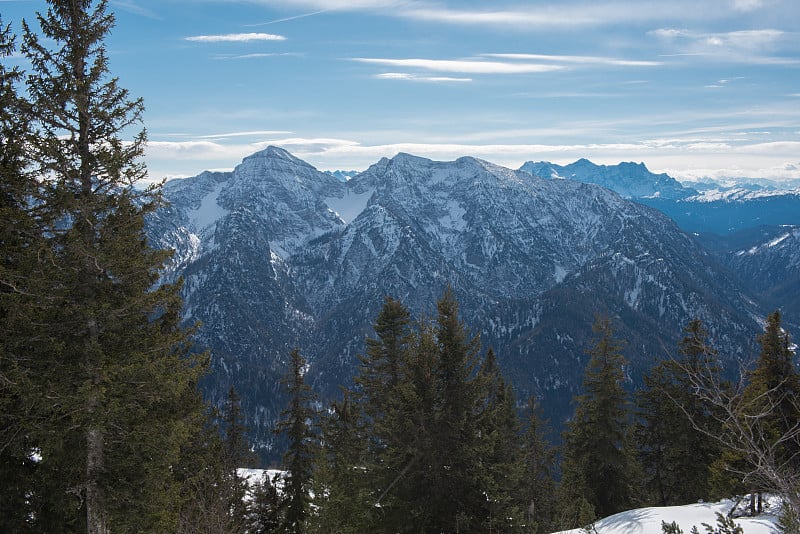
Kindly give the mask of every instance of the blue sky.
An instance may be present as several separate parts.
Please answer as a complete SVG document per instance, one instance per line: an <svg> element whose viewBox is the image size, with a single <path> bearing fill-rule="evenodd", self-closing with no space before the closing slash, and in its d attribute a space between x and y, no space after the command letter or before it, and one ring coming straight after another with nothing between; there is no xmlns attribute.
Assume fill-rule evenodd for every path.
<svg viewBox="0 0 800 534"><path fill-rule="evenodd" d="M231 169L245 156L272 143L281 146L321 169L358 169L402 151L445 161L469 154L517 169L527 159L567 163L584 156L598 163L645 162L650 169L685 179L704 177L800 178L800 2L794 0L483 1L457 0L111 0L118 24L108 41L111 70L134 95L144 97L149 141L147 160L151 178L194 175L205 169ZM3 21L15 24L46 6L42 0L0 0Z"/></svg>

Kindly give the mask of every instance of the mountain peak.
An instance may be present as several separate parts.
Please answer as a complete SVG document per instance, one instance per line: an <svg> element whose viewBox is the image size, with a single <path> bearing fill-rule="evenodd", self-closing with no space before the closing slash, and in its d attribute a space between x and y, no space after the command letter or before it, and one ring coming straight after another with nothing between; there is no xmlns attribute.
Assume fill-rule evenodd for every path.
<svg viewBox="0 0 800 534"><path fill-rule="evenodd" d="M245 157L243 161L254 159L258 160L261 159L266 159L279 160L310 167L311 165L304 161L296 157L286 150L280 147L272 145L269 145L264 149L254 153L249 156Z"/></svg>

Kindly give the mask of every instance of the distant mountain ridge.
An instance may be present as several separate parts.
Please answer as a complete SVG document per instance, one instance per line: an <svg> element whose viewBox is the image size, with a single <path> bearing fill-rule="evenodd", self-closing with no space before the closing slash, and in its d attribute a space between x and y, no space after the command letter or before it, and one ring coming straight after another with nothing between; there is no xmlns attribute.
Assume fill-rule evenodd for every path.
<svg viewBox="0 0 800 534"><path fill-rule="evenodd" d="M698 194L697 190L685 187L679 182L665 173L657 174L651 173L643 163L624 162L617 165L597 165L586 159L580 159L574 163L563 166L547 162L527 162L519 169L546 179L570 179L602 186L616 192L624 198L631 199L651 198L678 199L684 199Z"/></svg>
<svg viewBox="0 0 800 534"><path fill-rule="evenodd" d="M670 216L686 232L729 234L766 225L800 224L800 191L793 182L780 189L774 182L763 188L749 187L724 187L718 184L696 184L703 187L703 191L683 185L667 174L656 174L649 171L643 163L624 162L617 165L597 165L585 159L581 159L571 164L563 166L545 162L526 162L521 169L546 179L568 179L600 185L616 192L621 196L655 208Z"/></svg>
<svg viewBox="0 0 800 534"><path fill-rule="evenodd" d="M538 393L557 426L569 412L569 402L579 387L595 312L612 315L620 337L628 341L629 377L633 384L656 356L675 347L683 325L694 316L704 319L726 358L748 357L762 311L729 271L662 213L628 200L605 188L572 180L547 179L466 156L451 162L438 162L405 154L385 158L345 182L317 169L279 148L271 147L245 158L231 173L208 173L167 183L163 195L171 203L148 220L148 235L153 243L178 251L164 278L183 277L187 321L201 321L197 344L212 349L212 373L205 386L213 402L221 403L230 384L242 395L243 409L260 451L268 454L272 441L270 427L284 404L279 382L290 349L298 346L311 363L310 377L323 396L336 395L337 385L348 381L385 295L401 299L418 318L429 315L446 285L451 285L460 303L463 318L498 355L501 366L521 396Z"/></svg>

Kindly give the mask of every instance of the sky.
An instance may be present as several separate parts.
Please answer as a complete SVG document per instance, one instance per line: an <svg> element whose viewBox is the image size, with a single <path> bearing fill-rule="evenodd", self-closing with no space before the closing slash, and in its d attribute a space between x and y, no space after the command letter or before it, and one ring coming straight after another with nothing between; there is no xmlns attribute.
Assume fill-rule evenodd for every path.
<svg viewBox="0 0 800 534"><path fill-rule="evenodd" d="M132 95L144 98L148 145L146 159L151 179L194 175L204 170L232 169L246 156L271 144L282 147L321 170L361 170L400 151L444 161L470 155L516 169L528 160L565 164L584 157L602 165L634 160L684 181L705 178L800 179L800 3L796 0L566 0L560 1L456 0L110 0L117 24L107 41L111 72ZM21 18L33 23L35 12L47 9L44 0L0 0L2 20L16 28ZM11 58L26 69L24 57Z"/></svg>

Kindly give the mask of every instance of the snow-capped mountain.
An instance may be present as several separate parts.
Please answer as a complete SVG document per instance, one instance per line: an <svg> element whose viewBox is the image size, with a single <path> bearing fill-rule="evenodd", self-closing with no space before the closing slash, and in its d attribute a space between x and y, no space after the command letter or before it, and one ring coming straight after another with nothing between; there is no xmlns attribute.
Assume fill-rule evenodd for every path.
<svg viewBox="0 0 800 534"><path fill-rule="evenodd" d="M617 165L597 165L586 159L581 159L571 164L562 166L547 162L535 162L531 161L524 163L520 169L546 179L568 179L600 185L616 192L624 198L630 199L651 198L676 199L683 199L697 194L696 190L685 187L679 182L665 173L655 174L649 171L643 163L624 162Z"/></svg>
<svg viewBox="0 0 800 534"><path fill-rule="evenodd" d="M352 376L358 354L386 295L401 299L418 316L432 313L436 300L449 283L460 301L462 317L497 353L504 371L522 395L539 393L556 424L568 413L570 399L578 391L595 312L612 315L620 337L628 341L629 374L634 384L654 359L673 349L687 320L698 316L706 322L721 352L731 358L748 356L761 310L743 295L730 274L666 216L604 188L571 180L545 179L466 156L452 162L438 162L405 154L382 160L345 182L318 170L280 149L272 147L248 157L230 173L209 173L168 183L163 194L171 204L153 216L148 229L151 242L177 250L165 278L183 277L187 321L200 321L198 343L212 350L213 371L207 386L213 401L219 402L231 383L241 393L245 413L260 447L269 447L269 426L283 406L278 384L290 349L297 346L312 363L311 372L317 391L329 396Z"/></svg>
<svg viewBox="0 0 800 534"><path fill-rule="evenodd" d="M749 287L769 309L780 309L787 320L796 324L800 318L800 252L800 225L782 225L778 226L764 226L724 237L703 235L702 240L709 250L713 251L724 264L737 275L742 285Z"/></svg>
<svg viewBox="0 0 800 534"><path fill-rule="evenodd" d="M600 185L616 192L621 196L655 208L667 214L685 231L703 233L710 232L723 235L765 225L800 225L800 191L792 181L781 184L768 182L767 186L760 187L754 184L744 184L726 187L719 184L695 183L693 187L683 185L665 173L656 174L649 171L644 164L625 162L615 165L597 165L584 158L568 165L562 166L547 162L526 162L521 169L546 179L565 179Z"/></svg>

